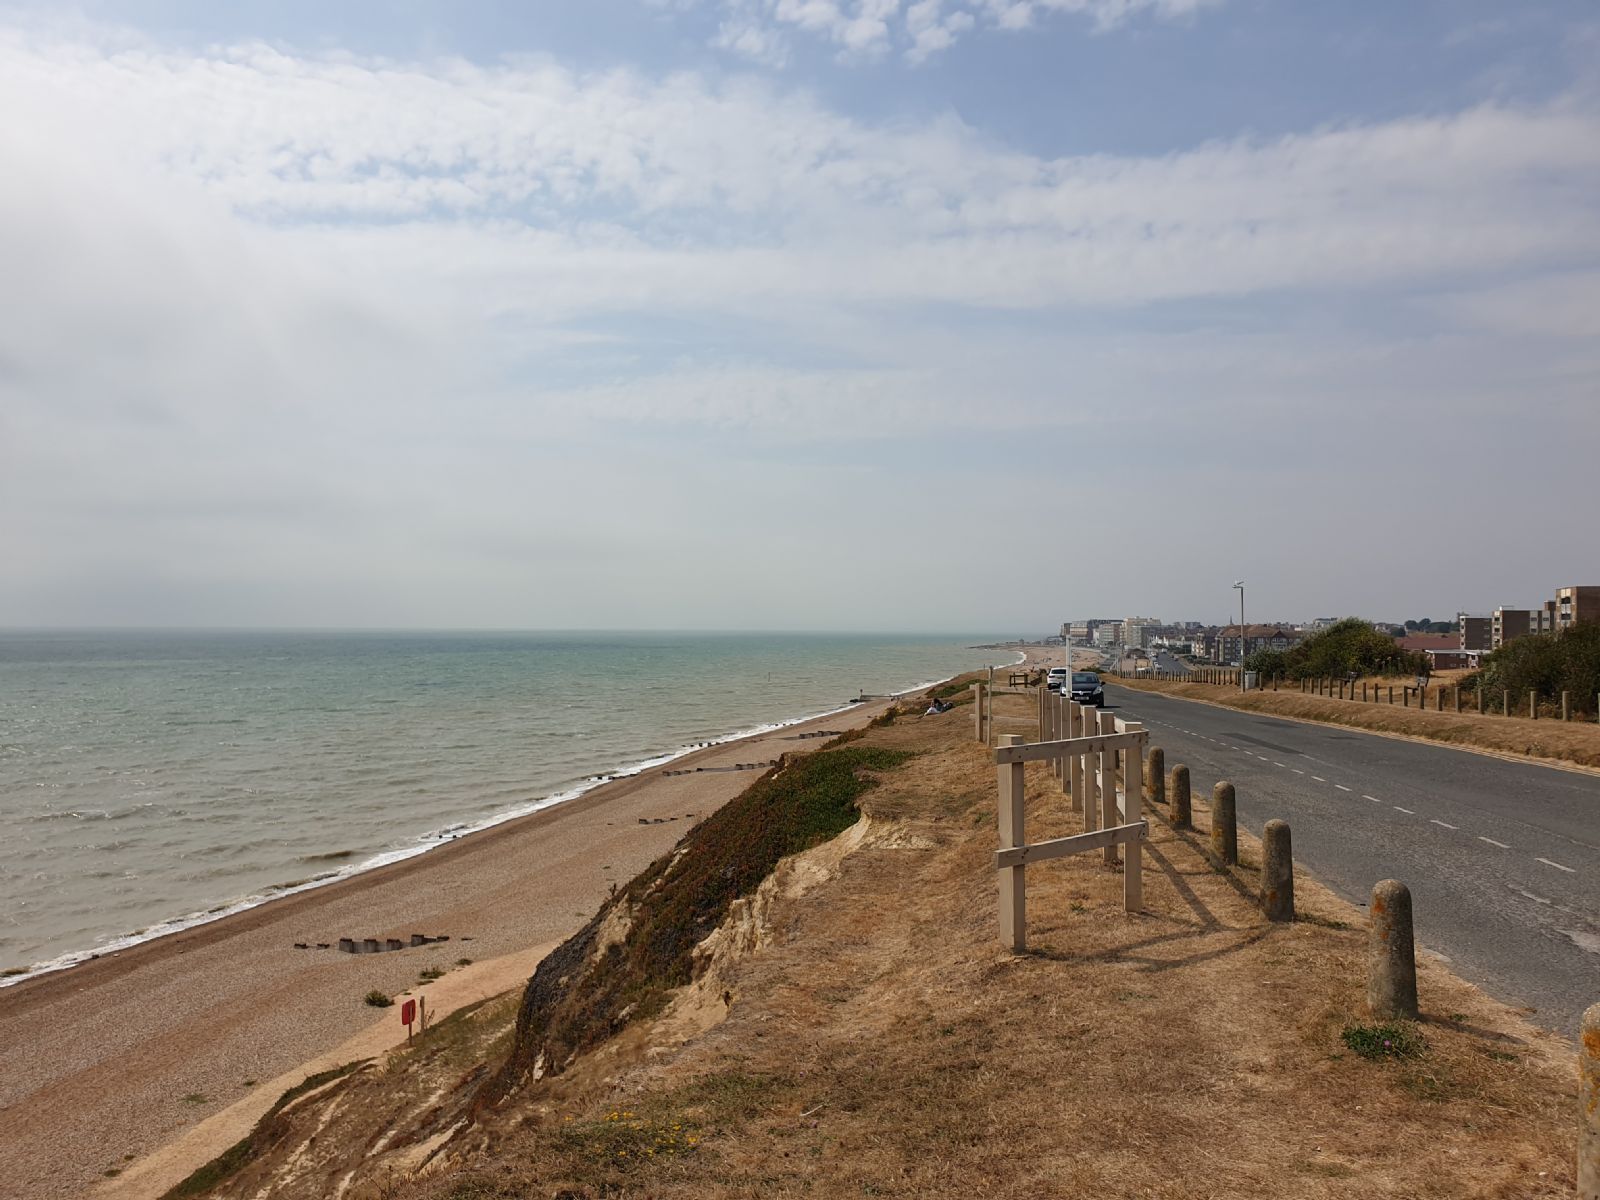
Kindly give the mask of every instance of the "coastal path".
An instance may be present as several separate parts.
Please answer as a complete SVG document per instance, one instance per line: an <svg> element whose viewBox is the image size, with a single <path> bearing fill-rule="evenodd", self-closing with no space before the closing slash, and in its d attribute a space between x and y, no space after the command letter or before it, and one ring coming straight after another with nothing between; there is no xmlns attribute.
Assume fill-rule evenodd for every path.
<svg viewBox="0 0 1600 1200"><path fill-rule="evenodd" d="M1207 797L1214 782L1225 778L1237 786L1240 823L1257 832L1271 818L1287 819L1294 831L1295 856L1323 882L1352 903L1364 904L1374 883L1389 877L1407 882L1414 896L1419 943L1501 1000L1529 1006L1530 1020L1571 1037L1584 1008L1600 999L1600 776L1330 726L1254 714L1107 684L1107 700L1121 717L1143 721L1168 766L1187 764L1197 800Z"/></svg>

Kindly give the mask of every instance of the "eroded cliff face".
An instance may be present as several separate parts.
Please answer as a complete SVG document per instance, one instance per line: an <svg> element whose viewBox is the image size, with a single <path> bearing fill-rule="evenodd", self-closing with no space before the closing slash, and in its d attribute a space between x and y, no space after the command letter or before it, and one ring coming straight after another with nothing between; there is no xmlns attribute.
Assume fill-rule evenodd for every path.
<svg viewBox="0 0 1600 1200"><path fill-rule="evenodd" d="M845 745L782 763L684 837L678 846L609 899L583 927L542 961L524 990L455 1014L385 1060L366 1064L285 1104L184 1196L255 1197L381 1197L395 1181L444 1170L492 1149L501 1130L541 1119L562 1097L604 1084L632 1065L674 1049L722 1021L736 992L738 963L772 944L775 911L835 877L843 860L875 832L855 802L875 781L875 773L903 761L904 752Z"/></svg>

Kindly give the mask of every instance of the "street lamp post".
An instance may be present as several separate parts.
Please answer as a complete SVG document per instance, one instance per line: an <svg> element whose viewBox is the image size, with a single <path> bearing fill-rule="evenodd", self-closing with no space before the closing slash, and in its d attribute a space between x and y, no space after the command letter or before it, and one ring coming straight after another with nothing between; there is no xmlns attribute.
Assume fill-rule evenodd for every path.
<svg viewBox="0 0 1600 1200"><path fill-rule="evenodd" d="M1246 656L1246 632L1244 612L1244 581L1240 580L1232 586L1240 592L1240 620L1239 624L1240 636L1240 674L1241 692L1246 690L1245 672L1244 668Z"/></svg>

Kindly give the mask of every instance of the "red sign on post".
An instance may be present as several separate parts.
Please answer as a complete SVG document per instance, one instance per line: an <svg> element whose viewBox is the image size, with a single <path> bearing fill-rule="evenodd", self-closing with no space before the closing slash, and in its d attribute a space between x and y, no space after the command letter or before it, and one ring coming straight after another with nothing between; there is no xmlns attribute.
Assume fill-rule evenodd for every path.
<svg viewBox="0 0 1600 1200"><path fill-rule="evenodd" d="M416 1001L412 999L407 999L402 1004L400 1012L400 1022L409 1028L414 1023L416 1012Z"/></svg>

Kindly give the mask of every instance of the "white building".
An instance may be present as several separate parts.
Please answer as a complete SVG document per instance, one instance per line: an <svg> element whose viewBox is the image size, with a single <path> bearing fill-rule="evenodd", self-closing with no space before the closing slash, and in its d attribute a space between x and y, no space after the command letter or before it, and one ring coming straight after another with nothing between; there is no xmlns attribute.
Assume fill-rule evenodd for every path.
<svg viewBox="0 0 1600 1200"><path fill-rule="evenodd" d="M1124 645L1148 649L1152 632L1161 626L1160 620L1155 618L1134 617L1125 619L1122 623L1122 641Z"/></svg>

